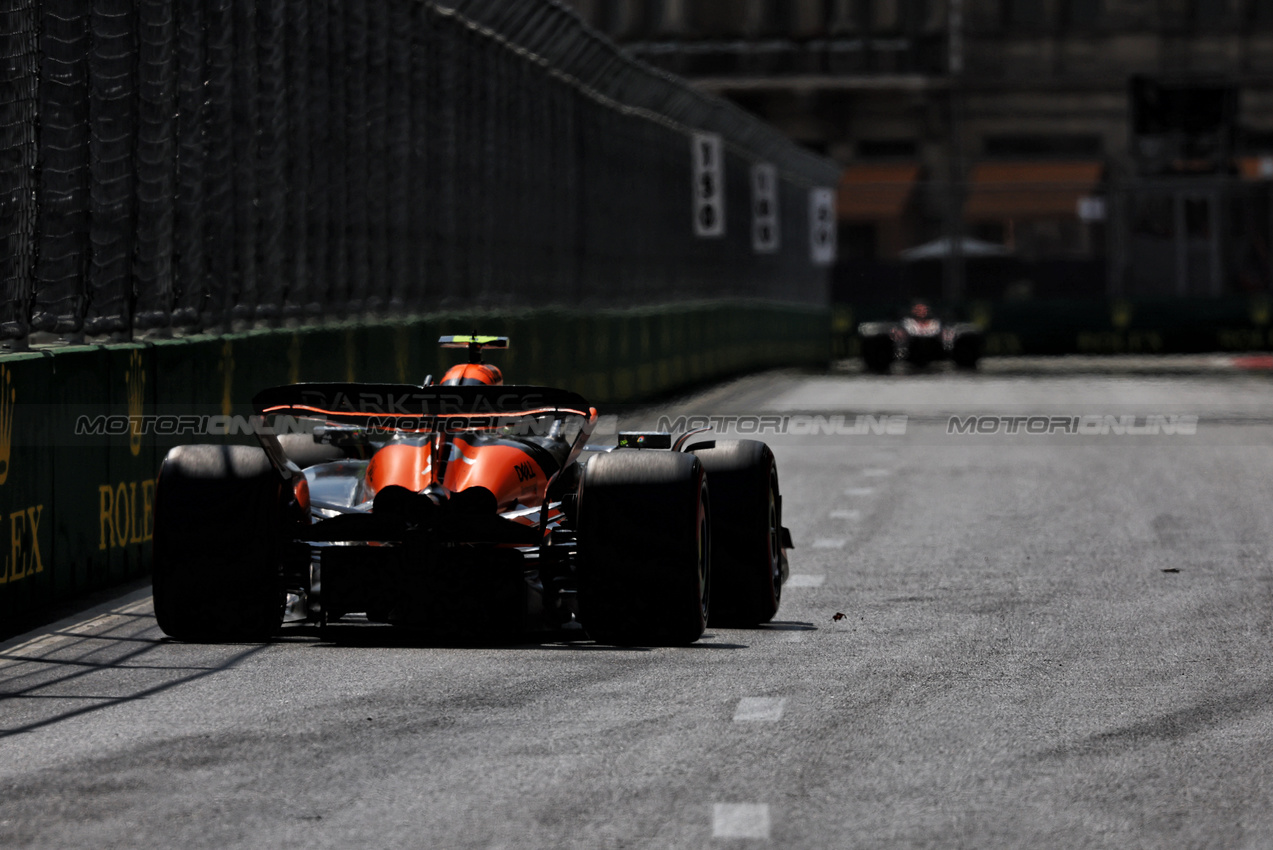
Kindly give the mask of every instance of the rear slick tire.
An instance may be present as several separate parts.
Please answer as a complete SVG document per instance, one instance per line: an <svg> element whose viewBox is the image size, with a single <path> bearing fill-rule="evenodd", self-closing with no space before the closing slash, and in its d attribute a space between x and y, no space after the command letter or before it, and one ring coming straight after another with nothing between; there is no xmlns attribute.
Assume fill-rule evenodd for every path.
<svg viewBox="0 0 1273 850"><path fill-rule="evenodd" d="M583 627L596 642L619 645L684 646L700 639L707 625L711 589L711 516L706 475L700 462L692 454L634 449L594 456L583 470L578 505L578 604Z"/></svg>
<svg viewBox="0 0 1273 850"><path fill-rule="evenodd" d="M712 520L714 594L711 624L715 626L753 626L771 621L780 606L783 568L781 501L775 459L769 447L763 442L751 440L717 440L693 444L685 450L699 458L707 472L714 498Z"/></svg>
<svg viewBox="0 0 1273 850"><path fill-rule="evenodd" d="M864 367L866 371L877 374L884 374L888 372L895 358L895 352L893 340L886 336L877 336L875 337L866 337L861 340L860 349Z"/></svg>
<svg viewBox="0 0 1273 850"><path fill-rule="evenodd" d="M293 542L304 516L289 487L272 468L263 449L245 446L187 445L170 450L161 468L156 486L152 581L155 613L160 628L171 637L190 642L257 642L267 640L281 625L285 599L284 572L289 560L309 557L306 551Z"/></svg>

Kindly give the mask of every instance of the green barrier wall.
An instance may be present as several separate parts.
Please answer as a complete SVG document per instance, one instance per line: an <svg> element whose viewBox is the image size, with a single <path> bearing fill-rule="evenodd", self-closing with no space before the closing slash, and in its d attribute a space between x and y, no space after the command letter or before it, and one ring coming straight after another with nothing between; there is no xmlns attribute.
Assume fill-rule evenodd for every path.
<svg viewBox="0 0 1273 850"><path fill-rule="evenodd" d="M699 382L772 366L825 365L830 357L830 314L827 310L760 303L590 313L450 314L394 322L205 336L131 344L66 347L0 357L0 630L56 601L145 575L153 532L153 498L157 469L169 446L218 439L133 432L76 434L76 420L92 421L102 415L249 415L251 396L264 387L300 381L422 382L428 375L438 376L464 353L436 347L439 335L475 331L511 336L511 350L489 357L504 370L506 382L560 386L580 393L599 405L645 400Z"/></svg>
<svg viewBox="0 0 1273 850"><path fill-rule="evenodd" d="M981 325L986 334L987 355L1166 354L1273 350L1273 304L1267 296L1185 299L1046 300L990 303L970 303L948 313ZM833 310L833 357L857 357L856 327L858 322L896 319L906 305L840 305Z"/></svg>

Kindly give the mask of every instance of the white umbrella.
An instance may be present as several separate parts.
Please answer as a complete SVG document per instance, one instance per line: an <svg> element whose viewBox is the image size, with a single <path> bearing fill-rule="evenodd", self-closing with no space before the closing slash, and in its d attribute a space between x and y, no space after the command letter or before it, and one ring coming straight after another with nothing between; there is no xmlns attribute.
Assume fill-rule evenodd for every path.
<svg viewBox="0 0 1273 850"><path fill-rule="evenodd" d="M931 259L940 259L950 256L952 252L952 240L948 237L942 237L934 241L904 250L899 254L904 261L915 261ZM1012 252L1006 246L962 236L959 245L964 257L998 257L1011 256Z"/></svg>

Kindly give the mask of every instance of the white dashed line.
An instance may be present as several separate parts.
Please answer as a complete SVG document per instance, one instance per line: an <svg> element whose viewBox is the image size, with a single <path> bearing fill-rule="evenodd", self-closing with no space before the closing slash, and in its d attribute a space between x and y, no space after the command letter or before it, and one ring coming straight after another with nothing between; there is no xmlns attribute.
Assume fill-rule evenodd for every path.
<svg viewBox="0 0 1273 850"><path fill-rule="evenodd" d="M876 491L871 487L851 487L844 490L844 495L849 496L865 496L870 495Z"/></svg>
<svg viewBox="0 0 1273 850"><path fill-rule="evenodd" d="M806 587L821 587L824 583L825 579L825 575L800 574L791 574L784 586L793 588Z"/></svg>
<svg viewBox="0 0 1273 850"><path fill-rule="evenodd" d="M770 834L770 817L768 804L723 804L719 803L714 805L713 816L713 838L737 838L768 839Z"/></svg>
<svg viewBox="0 0 1273 850"><path fill-rule="evenodd" d="M781 719L785 705L786 699L778 697L748 697L740 700L733 717L733 722L776 722Z"/></svg>
<svg viewBox="0 0 1273 850"><path fill-rule="evenodd" d="M843 538L820 538L814 540L810 547L814 549L841 549L845 547L847 540Z"/></svg>
<svg viewBox="0 0 1273 850"><path fill-rule="evenodd" d="M886 477L892 475L892 471L888 469L874 468L876 469L870 469L864 470L862 474L866 477Z"/></svg>
<svg viewBox="0 0 1273 850"><path fill-rule="evenodd" d="M829 517L833 519L843 519L856 521L861 518L861 510L835 510L830 512Z"/></svg>

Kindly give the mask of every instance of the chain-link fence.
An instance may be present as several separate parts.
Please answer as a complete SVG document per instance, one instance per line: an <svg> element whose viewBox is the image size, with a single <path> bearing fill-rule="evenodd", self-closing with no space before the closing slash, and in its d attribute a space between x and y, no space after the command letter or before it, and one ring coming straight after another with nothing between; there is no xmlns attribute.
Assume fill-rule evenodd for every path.
<svg viewBox="0 0 1273 850"><path fill-rule="evenodd" d="M755 298L825 304L827 269L811 260L810 189L836 185L836 168L745 113L629 58L554 0L318 0L0 0L0 234L1 338L23 341L33 330L65 335L184 331L470 306L571 305L622 306L690 299ZM718 133L724 144L724 236L694 236L691 139L694 132ZM753 244L752 165L776 165L781 239L762 251Z"/></svg>

